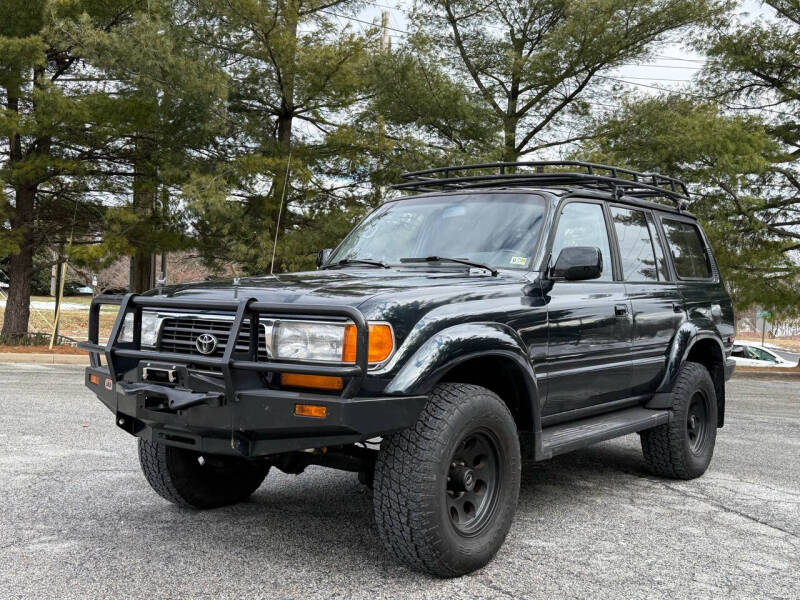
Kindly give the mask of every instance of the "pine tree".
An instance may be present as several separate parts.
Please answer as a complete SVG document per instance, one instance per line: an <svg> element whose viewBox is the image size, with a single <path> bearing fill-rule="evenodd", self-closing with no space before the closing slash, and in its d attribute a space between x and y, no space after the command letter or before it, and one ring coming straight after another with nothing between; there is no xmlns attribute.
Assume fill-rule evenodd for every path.
<svg viewBox="0 0 800 600"><path fill-rule="evenodd" d="M195 39L209 48L224 66L230 81L229 106L230 136L217 146L217 171L197 176L185 189L194 200L190 207L202 254L211 262L235 260L247 274L269 271L276 230L279 240L276 255L276 271L312 267L318 246L340 238L371 201L360 188L370 152L382 142L358 126L357 117L369 93L366 81L368 67L376 50L377 30L363 35L339 23L335 14L347 14L354 2L347 0L202 0L197 3L190 24Z"/></svg>
<svg viewBox="0 0 800 600"><path fill-rule="evenodd" d="M84 247L75 258L84 263L100 265L125 253L133 256L132 291L141 292L153 287L153 254L184 249L194 244L189 231L181 188L194 173L208 171L215 163L208 155L227 125L225 110L228 83L217 62L177 24L186 17L185 3L171 0L151 0L137 4L125 22L109 31L86 19L62 24L61 35L84 54L87 73L101 73L102 86L95 82L86 92L87 111L84 144L89 148L88 157L92 165L87 175L108 193L107 203L111 204L104 217L102 243Z"/></svg>
<svg viewBox="0 0 800 600"><path fill-rule="evenodd" d="M81 143L83 117L85 110L84 100L73 79L81 58L69 44L65 44L54 27L55 20L74 19L79 15L103 28L112 28L126 17L126 2L83 0L67 3L44 0L8 0L0 5L0 181L7 199L1 208L7 214L0 227L0 246L9 252L7 272L10 280L9 294L0 338L9 339L25 334L28 328L31 279L36 251L49 243L55 245L64 240L76 226L79 230L89 227L98 205L96 199L86 196L79 178L84 156Z"/></svg>

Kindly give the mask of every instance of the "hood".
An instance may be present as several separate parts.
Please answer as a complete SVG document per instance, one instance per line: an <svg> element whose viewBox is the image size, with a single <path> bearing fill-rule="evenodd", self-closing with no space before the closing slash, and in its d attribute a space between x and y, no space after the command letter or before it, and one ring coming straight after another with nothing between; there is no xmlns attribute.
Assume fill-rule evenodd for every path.
<svg viewBox="0 0 800 600"><path fill-rule="evenodd" d="M266 302L346 305L356 307L379 295L390 294L393 300L397 300L402 296L416 297L430 293L451 298L469 291L474 293L476 288L495 287L502 282L520 282L524 273L502 272L497 278L477 272L470 274L464 269L400 269L351 268L291 273L243 278L235 286L232 280L224 280L182 284L163 288L161 295L169 297L216 300L235 300L251 298ZM158 295L158 290L151 290L148 295Z"/></svg>

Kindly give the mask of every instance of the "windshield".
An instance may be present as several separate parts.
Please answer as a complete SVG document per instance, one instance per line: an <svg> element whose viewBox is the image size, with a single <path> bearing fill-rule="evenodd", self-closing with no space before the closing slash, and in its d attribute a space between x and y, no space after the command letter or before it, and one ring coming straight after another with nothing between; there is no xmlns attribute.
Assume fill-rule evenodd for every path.
<svg viewBox="0 0 800 600"><path fill-rule="evenodd" d="M469 194L407 199L389 202L372 212L342 243L328 262L332 265L344 260L369 260L398 265L402 259L435 256L466 259L500 268L523 269L529 268L542 225L546 204L541 197L529 194L495 193L491 194Z"/></svg>

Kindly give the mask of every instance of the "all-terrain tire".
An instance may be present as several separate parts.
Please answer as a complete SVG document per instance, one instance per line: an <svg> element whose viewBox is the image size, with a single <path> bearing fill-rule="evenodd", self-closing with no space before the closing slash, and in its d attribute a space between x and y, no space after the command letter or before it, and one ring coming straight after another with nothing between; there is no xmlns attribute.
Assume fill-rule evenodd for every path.
<svg viewBox="0 0 800 600"><path fill-rule="evenodd" d="M672 413L669 423L641 432L641 441L644 457L651 470L658 475L678 479L691 479L701 476L707 469L712 458L715 444L717 424L717 405L715 389L708 370L701 364L687 361L681 368L672 392Z"/></svg>
<svg viewBox="0 0 800 600"><path fill-rule="evenodd" d="M211 509L233 504L247 498L261 485L269 469L267 464L232 456L210 455L140 439L138 447L140 464L146 479L155 492L167 500L182 507L197 509Z"/></svg>
<svg viewBox="0 0 800 600"><path fill-rule="evenodd" d="M521 464L519 440L515 422L508 408L497 395L480 386L447 382L436 387L414 426L386 437L382 442L375 469L373 502L376 524L380 537L390 554L413 568L441 577L456 577L481 568L491 560L503 543L513 520L519 493Z"/></svg>

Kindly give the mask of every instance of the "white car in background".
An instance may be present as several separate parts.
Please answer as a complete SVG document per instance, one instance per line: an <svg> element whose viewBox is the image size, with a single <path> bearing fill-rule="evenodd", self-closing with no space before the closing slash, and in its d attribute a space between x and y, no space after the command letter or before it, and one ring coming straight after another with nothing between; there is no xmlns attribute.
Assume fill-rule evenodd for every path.
<svg viewBox="0 0 800 600"><path fill-rule="evenodd" d="M731 355L737 366L767 367L790 368L799 366L797 361L793 362L782 357L773 350L762 347L759 343L752 342L738 341L734 346Z"/></svg>

